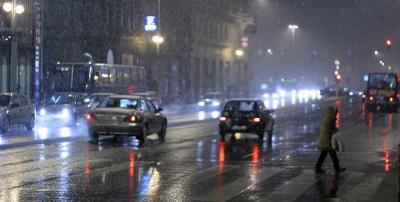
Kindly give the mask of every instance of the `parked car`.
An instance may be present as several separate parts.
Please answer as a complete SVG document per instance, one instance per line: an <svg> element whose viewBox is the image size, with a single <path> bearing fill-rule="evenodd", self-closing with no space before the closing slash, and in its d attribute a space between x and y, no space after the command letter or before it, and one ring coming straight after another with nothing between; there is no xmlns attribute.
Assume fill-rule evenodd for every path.
<svg viewBox="0 0 400 202"><path fill-rule="evenodd" d="M9 129L11 125L16 124L22 124L26 126L27 130L32 131L34 127L35 121L35 112L33 104L23 95L14 93L0 93L0 106L1 128L1 132L6 133Z"/></svg>
<svg viewBox="0 0 400 202"><path fill-rule="evenodd" d="M38 118L42 121L44 120L47 121L52 122L56 121L58 123L68 124L75 123L79 117L83 117L89 111L89 107L84 102L86 95L81 93L65 92L60 93L56 93L47 99L44 106L40 109Z"/></svg>
<svg viewBox="0 0 400 202"><path fill-rule="evenodd" d="M263 101L255 99L232 99L227 102L222 111L219 124L219 133L222 141L227 133L235 134L236 133L253 133L258 135L261 142L262 142L264 137L264 133L267 132L268 134L268 141L271 141L274 127L274 119L270 114L274 112L274 110L268 110L264 105Z"/></svg>
<svg viewBox="0 0 400 202"><path fill-rule="evenodd" d="M161 142L165 140L167 125L167 118L162 113L163 109L152 102L152 101L141 96L125 95L111 95L97 107L88 113L86 117L89 127L89 131L92 142L97 143L100 136L103 135L126 136L134 136L140 140L138 141L142 144L146 141L146 137L151 134L157 133Z"/></svg>
<svg viewBox="0 0 400 202"><path fill-rule="evenodd" d="M108 97L112 95L114 95L114 93L93 93L85 99L85 103L90 109L94 109L96 107Z"/></svg>

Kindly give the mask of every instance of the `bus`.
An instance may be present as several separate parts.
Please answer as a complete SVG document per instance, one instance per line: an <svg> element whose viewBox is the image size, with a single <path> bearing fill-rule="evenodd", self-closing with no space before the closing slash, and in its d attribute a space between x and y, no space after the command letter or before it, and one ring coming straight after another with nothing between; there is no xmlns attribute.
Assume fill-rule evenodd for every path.
<svg viewBox="0 0 400 202"><path fill-rule="evenodd" d="M51 83L51 86L47 86L49 93L62 92L96 93L120 93L118 94L134 93L145 90L144 68L142 66L130 65L105 64L101 63L92 63L57 63L48 72Z"/></svg>
<svg viewBox="0 0 400 202"><path fill-rule="evenodd" d="M397 75L393 73L369 73L368 77L367 86L366 93L365 91L366 97L366 106L368 111L382 110L386 111L397 112L399 104L399 80Z"/></svg>

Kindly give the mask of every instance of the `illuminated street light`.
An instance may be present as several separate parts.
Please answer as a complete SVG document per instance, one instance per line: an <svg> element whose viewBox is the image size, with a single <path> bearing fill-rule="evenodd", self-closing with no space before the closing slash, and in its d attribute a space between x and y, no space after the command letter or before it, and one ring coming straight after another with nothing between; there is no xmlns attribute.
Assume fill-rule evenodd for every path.
<svg viewBox="0 0 400 202"><path fill-rule="evenodd" d="M273 53L271 49L267 49L268 54L270 55L274 54Z"/></svg>
<svg viewBox="0 0 400 202"><path fill-rule="evenodd" d="M291 31L294 31L299 28L299 27L300 26L296 25L289 24L288 27Z"/></svg>
<svg viewBox="0 0 400 202"><path fill-rule="evenodd" d="M152 41L158 45L164 42L164 38L163 37L159 35L156 35L152 37Z"/></svg>
<svg viewBox="0 0 400 202"><path fill-rule="evenodd" d="M374 53L374 55L378 55L379 53L379 51L375 50Z"/></svg>
<svg viewBox="0 0 400 202"><path fill-rule="evenodd" d="M17 5L15 9L16 13L18 14L22 14L25 10L24 6L22 5Z"/></svg>
<svg viewBox="0 0 400 202"><path fill-rule="evenodd" d="M8 13L12 11L13 7L13 4L10 2L5 2L2 7L3 7L3 10Z"/></svg>
<svg viewBox="0 0 400 202"><path fill-rule="evenodd" d="M244 55L244 51L240 49L238 49L235 51L235 55L239 57L243 56Z"/></svg>

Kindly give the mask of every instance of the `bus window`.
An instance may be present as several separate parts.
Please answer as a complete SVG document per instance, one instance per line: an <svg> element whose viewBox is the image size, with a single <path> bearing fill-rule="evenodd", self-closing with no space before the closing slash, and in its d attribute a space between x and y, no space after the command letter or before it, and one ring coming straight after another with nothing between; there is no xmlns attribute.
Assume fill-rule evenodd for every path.
<svg viewBox="0 0 400 202"><path fill-rule="evenodd" d="M57 92L69 91L71 86L71 72L72 67L68 66L61 66L54 69L53 84L53 90L55 90Z"/></svg>
<svg viewBox="0 0 400 202"><path fill-rule="evenodd" d="M88 68L85 66L75 65L73 71L73 83L72 90L75 91L80 92L84 92L86 88L88 88L89 81L88 83L89 75L89 68Z"/></svg>
<svg viewBox="0 0 400 202"><path fill-rule="evenodd" d="M98 82L95 83L98 85L108 85L110 83L109 72L109 68L105 66L100 66L98 69L99 77Z"/></svg>
<svg viewBox="0 0 400 202"><path fill-rule="evenodd" d="M123 80L125 85L130 85L132 82L129 70L131 69L125 68L122 69L123 73Z"/></svg>
<svg viewBox="0 0 400 202"><path fill-rule="evenodd" d="M114 67L110 67L109 70L109 74L110 84L113 85L117 84L116 77L117 79L117 75L116 68Z"/></svg>

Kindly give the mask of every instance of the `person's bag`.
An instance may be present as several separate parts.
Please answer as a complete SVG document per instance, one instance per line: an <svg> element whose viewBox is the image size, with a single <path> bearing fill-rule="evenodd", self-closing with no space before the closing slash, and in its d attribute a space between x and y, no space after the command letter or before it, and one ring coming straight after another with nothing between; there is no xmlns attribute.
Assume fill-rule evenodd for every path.
<svg viewBox="0 0 400 202"><path fill-rule="evenodd" d="M331 141L331 145L332 149L338 152L344 152L345 149L342 141L340 137L339 133L334 133L332 136Z"/></svg>

